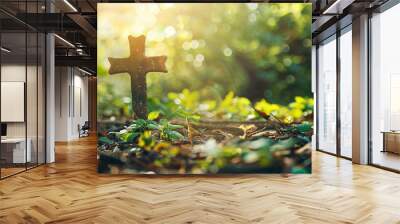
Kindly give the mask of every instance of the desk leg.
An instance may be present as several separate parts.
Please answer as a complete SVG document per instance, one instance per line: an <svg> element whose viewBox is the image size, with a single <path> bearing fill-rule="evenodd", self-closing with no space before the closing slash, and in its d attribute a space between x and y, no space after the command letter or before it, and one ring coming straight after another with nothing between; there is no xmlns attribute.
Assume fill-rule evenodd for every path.
<svg viewBox="0 0 400 224"><path fill-rule="evenodd" d="M383 133L383 150L380 152L386 152L386 135L387 134Z"/></svg>

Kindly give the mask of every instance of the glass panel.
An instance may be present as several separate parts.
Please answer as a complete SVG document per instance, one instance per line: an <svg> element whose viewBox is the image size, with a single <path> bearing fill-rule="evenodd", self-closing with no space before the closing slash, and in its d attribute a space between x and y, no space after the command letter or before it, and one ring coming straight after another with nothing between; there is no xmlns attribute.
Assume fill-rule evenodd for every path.
<svg viewBox="0 0 400 224"><path fill-rule="evenodd" d="M313 45L312 48L312 86L313 98L315 99L317 98L316 94L317 92L316 87L317 82L316 78L317 74L317 49L315 45ZM315 150L316 148L316 137L317 139L316 132L316 127L313 128L312 145L312 149ZM317 117L317 113L314 111L318 111L316 109L316 103L314 103L313 112L314 110L313 117L314 125L318 124L317 123L316 121Z"/></svg>
<svg viewBox="0 0 400 224"><path fill-rule="evenodd" d="M400 50L400 45L397 43L400 38L400 33L393 27L397 27L400 20L400 5L397 5L392 8L380 14L375 15L372 19L372 69L371 86L372 90L371 97L371 109L372 123L371 127L372 139L372 163L393 169L400 170L400 105L399 101L400 89L400 65L398 57Z"/></svg>
<svg viewBox="0 0 400 224"><path fill-rule="evenodd" d="M340 107L341 135L341 147L340 145L341 155L350 158L352 157L352 34L351 30L341 35L340 40L340 98Z"/></svg>
<svg viewBox="0 0 400 224"><path fill-rule="evenodd" d="M38 36L39 40L38 44L38 61L39 59L38 66L38 164L42 164L45 163L45 61L46 57L45 50L45 34L39 34Z"/></svg>
<svg viewBox="0 0 400 224"><path fill-rule="evenodd" d="M0 85L1 83L1 72L2 62L1 58L3 57L3 48L1 34L2 36L3 27L3 23L0 19ZM0 179L1 179L3 174L2 173L3 166L5 165L4 163L6 162L2 155L2 145L0 141ZM0 86L0 126L1 138L4 134L3 125L1 119L1 101L2 103L1 96L1 84ZM1 16L3 16L1 12L0 15ZM4 52L4 54L6 53L8 52ZM1 2L0 5L1 7Z"/></svg>
<svg viewBox="0 0 400 224"><path fill-rule="evenodd" d="M38 35L36 30L32 30L28 29L27 32L27 97L26 101L27 107L27 139L28 147L27 149L31 151L30 156L31 156L30 160L27 164L28 169L29 168L37 166L38 160L38 140L37 136L38 130L38 70ZM27 2L27 6L26 11L29 13L38 13L38 5L36 1L32 2ZM35 16L34 19L38 19Z"/></svg>
<svg viewBox="0 0 400 224"><path fill-rule="evenodd" d="M1 66L1 118L3 129L1 144L2 170L2 177L8 176L25 170L26 162L31 160L31 152L29 147L26 143L26 124L25 113L26 81L27 68L26 65L26 32L2 32L1 39L2 47L7 50L1 50L2 57Z"/></svg>
<svg viewBox="0 0 400 224"><path fill-rule="evenodd" d="M28 151L30 147L31 154L30 152L31 157L28 164L28 168L33 167L37 165L38 155L37 151L38 149L37 137L38 127L38 118L37 120L38 113L38 109L37 105L38 101L38 86L37 88L38 80L38 69L37 65L38 61L38 51L37 47L38 43L38 37L36 32L28 32L27 35L28 40L27 42L28 46L27 57L28 61L27 66L27 109L27 133Z"/></svg>
<svg viewBox="0 0 400 224"><path fill-rule="evenodd" d="M11 18L4 14L0 13L1 49L1 91L2 95L1 100L2 141L0 145L0 176L3 178L10 175L45 162L45 76L44 72L45 58L45 35L36 32L36 30L29 30L25 24ZM0 6L16 14L25 12L32 13L43 13L45 9L45 0L40 1L1 1Z"/></svg>
<svg viewBox="0 0 400 224"><path fill-rule="evenodd" d="M328 42L323 44L319 46L318 51L318 146L320 150L326 151L332 153L336 153L336 41L334 36Z"/></svg>

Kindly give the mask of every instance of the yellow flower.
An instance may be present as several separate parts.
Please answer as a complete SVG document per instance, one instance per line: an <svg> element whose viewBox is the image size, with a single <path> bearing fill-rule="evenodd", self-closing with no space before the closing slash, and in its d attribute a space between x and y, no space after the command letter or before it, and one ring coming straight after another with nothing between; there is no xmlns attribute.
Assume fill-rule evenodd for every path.
<svg viewBox="0 0 400 224"><path fill-rule="evenodd" d="M255 106L256 109L265 113L268 115L271 113L276 112L281 108L278 104L271 104L264 99L262 99L262 100L256 103Z"/></svg>
<svg viewBox="0 0 400 224"><path fill-rule="evenodd" d="M171 145L169 143L165 142L162 141L162 142L157 143L154 148L155 151L159 152L164 149L169 148Z"/></svg>
<svg viewBox="0 0 400 224"><path fill-rule="evenodd" d="M155 142L153 138L152 133L151 131L144 131L139 138L138 142L138 146L147 150L150 150L155 144Z"/></svg>
<svg viewBox="0 0 400 224"><path fill-rule="evenodd" d="M294 119L298 119L302 117L303 113L303 111L299 109L293 109L290 111L290 115L293 116Z"/></svg>

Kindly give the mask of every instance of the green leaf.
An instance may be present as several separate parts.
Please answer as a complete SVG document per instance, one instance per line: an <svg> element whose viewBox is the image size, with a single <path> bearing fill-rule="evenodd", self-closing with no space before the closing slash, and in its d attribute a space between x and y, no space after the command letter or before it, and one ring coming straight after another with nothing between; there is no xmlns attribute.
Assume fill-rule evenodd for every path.
<svg viewBox="0 0 400 224"><path fill-rule="evenodd" d="M168 125L169 129L173 130L176 129L180 129L184 127L185 126L180 125L170 124Z"/></svg>
<svg viewBox="0 0 400 224"><path fill-rule="evenodd" d="M171 131L167 131L167 133L166 133L169 139L174 140L180 140L184 138L184 136L178 132L177 131L169 130Z"/></svg>
<svg viewBox="0 0 400 224"><path fill-rule="evenodd" d="M103 136L104 137L101 137L97 140L101 143L107 144L111 144L114 142L108 138Z"/></svg>
<svg viewBox="0 0 400 224"><path fill-rule="evenodd" d="M160 125L164 126L168 125L168 120L165 119L161 119L159 122Z"/></svg>
<svg viewBox="0 0 400 224"><path fill-rule="evenodd" d="M302 133L306 133L307 132L312 131L312 124L309 122L303 122L303 123L296 125L295 128L296 130Z"/></svg>
<svg viewBox="0 0 400 224"><path fill-rule="evenodd" d="M126 142L134 142L136 139L140 134L135 132L134 133L130 132L126 132L128 133L124 133L120 135L120 139Z"/></svg>
<svg viewBox="0 0 400 224"><path fill-rule="evenodd" d="M159 129L159 125L151 123L147 125L147 128L152 130L156 130Z"/></svg>

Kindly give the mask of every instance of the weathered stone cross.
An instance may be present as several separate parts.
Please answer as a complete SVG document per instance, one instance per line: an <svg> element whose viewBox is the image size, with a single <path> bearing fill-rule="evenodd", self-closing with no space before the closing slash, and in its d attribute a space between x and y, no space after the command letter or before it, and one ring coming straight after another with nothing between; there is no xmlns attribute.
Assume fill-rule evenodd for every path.
<svg viewBox="0 0 400 224"><path fill-rule="evenodd" d="M109 70L109 74L125 73L125 72L129 73L131 80L132 108L135 114L135 117L140 118L147 119L147 93L146 74L149 72L162 72L166 73L167 71L165 66L166 56L146 57L145 54L145 37L146 36L142 35L137 37L130 36L128 37L130 49L130 56L127 58L108 58L111 65Z"/></svg>

